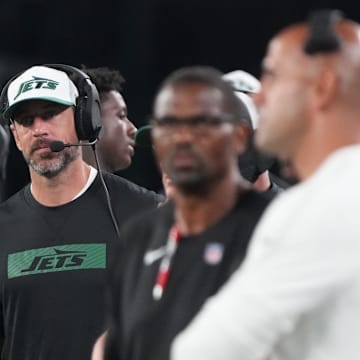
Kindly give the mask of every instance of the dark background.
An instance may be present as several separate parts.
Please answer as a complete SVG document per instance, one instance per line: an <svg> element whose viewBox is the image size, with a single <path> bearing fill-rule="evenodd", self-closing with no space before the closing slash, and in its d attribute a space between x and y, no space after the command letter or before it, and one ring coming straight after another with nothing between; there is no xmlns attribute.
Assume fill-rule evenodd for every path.
<svg viewBox="0 0 360 360"><path fill-rule="evenodd" d="M161 81L169 72L183 66L199 64L213 66L224 72L241 68L259 77L261 59L265 52L268 40L279 30L290 23L303 20L311 10L324 7L341 9L351 20L360 21L360 6L348 1L316 1L282 2L278 1L206 0L71 0L58 1L44 0L1 0L0 7L1 41L0 66L0 81L1 85L14 74L33 64L50 63L63 63L79 66L83 64L89 67L106 66L119 69L127 81L124 94L128 105L131 120L138 126L144 125L147 115L151 113L151 105L154 94ZM142 185L155 189L160 186L150 149L138 148L133 165L121 174Z"/></svg>

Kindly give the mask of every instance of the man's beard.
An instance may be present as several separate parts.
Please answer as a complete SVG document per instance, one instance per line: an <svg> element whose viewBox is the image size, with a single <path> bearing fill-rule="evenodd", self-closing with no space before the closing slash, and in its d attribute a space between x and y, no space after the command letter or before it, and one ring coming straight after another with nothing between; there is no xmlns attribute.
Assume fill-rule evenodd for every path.
<svg viewBox="0 0 360 360"><path fill-rule="evenodd" d="M32 158L25 158L25 160L30 167L38 174L47 178L52 178L56 176L64 170L72 162L79 156L79 152L77 148L68 148L59 153L57 153L54 157L54 153L50 152L48 153L44 153L40 155L40 160L36 160Z"/></svg>
<svg viewBox="0 0 360 360"><path fill-rule="evenodd" d="M207 193L208 184L209 180L205 173L204 173L200 167L196 169L192 169L188 171L184 171L170 170L168 171L168 175L175 187L185 194L189 194L198 195Z"/></svg>
<svg viewBox="0 0 360 360"><path fill-rule="evenodd" d="M201 157L197 155L194 151L188 149L188 150L196 160L196 166L191 167L187 168L176 168L171 164L173 163L172 158L176 155L176 151L167 158L164 163L164 169L167 174L171 180L174 186L181 192L185 194L192 195L205 195L212 189L212 184L222 177L222 174L211 174L206 164Z"/></svg>

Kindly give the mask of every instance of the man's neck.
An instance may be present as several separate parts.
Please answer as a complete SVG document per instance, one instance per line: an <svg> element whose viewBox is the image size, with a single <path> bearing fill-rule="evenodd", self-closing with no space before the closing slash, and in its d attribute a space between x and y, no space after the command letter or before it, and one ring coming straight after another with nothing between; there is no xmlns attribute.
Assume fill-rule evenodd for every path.
<svg viewBox="0 0 360 360"><path fill-rule="evenodd" d="M182 235L187 235L196 234L202 232L210 226L218 221L234 207L240 194L247 191L250 189L250 185L244 182L238 177L226 178L219 184L215 185L204 194L200 195L194 194L195 195L184 194L178 191L175 191L174 199L175 205L175 221Z"/></svg>
<svg viewBox="0 0 360 360"><path fill-rule="evenodd" d="M93 149L89 146L83 146L82 151L82 156L84 161L88 164L94 167L96 167L96 163Z"/></svg>
<svg viewBox="0 0 360 360"><path fill-rule="evenodd" d="M338 109L332 109L332 114L326 113L312 122L312 126L297 148L296 152L290 157L293 166L300 180L302 181L306 180L313 175L330 155L341 148L347 146L360 143L359 113L350 111L346 112L342 112ZM346 120L346 126L343 124Z"/></svg>
<svg viewBox="0 0 360 360"><path fill-rule="evenodd" d="M68 165L66 169L56 176L52 178L48 178L39 175L32 170L30 170L31 180L31 193L38 202L46 206L57 206L65 204L71 201L81 190L86 185L90 172L90 166L88 165L79 158Z"/></svg>

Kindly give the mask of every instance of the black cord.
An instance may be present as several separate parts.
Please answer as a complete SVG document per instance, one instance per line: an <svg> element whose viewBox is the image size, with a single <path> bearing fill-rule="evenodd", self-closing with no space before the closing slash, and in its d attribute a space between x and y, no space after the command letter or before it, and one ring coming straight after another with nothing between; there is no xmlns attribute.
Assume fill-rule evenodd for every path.
<svg viewBox="0 0 360 360"><path fill-rule="evenodd" d="M97 153L96 148L96 144L95 144L90 147L93 149L96 165L100 178L106 197L108 210L109 210L110 216L114 226L117 235L120 240L121 240L119 228L117 221L114 214L111 202L111 200L109 192L105 182L103 176L99 162Z"/></svg>

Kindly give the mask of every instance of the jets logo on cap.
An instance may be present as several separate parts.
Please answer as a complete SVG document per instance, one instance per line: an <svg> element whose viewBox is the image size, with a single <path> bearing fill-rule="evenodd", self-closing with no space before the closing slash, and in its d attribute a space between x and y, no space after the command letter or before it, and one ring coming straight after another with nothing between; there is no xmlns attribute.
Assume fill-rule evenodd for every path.
<svg viewBox="0 0 360 360"><path fill-rule="evenodd" d="M59 82L55 81L55 80L33 76L33 79L31 80L26 81L20 84L19 90L14 98L14 101L21 94L34 89L46 89L55 90Z"/></svg>

